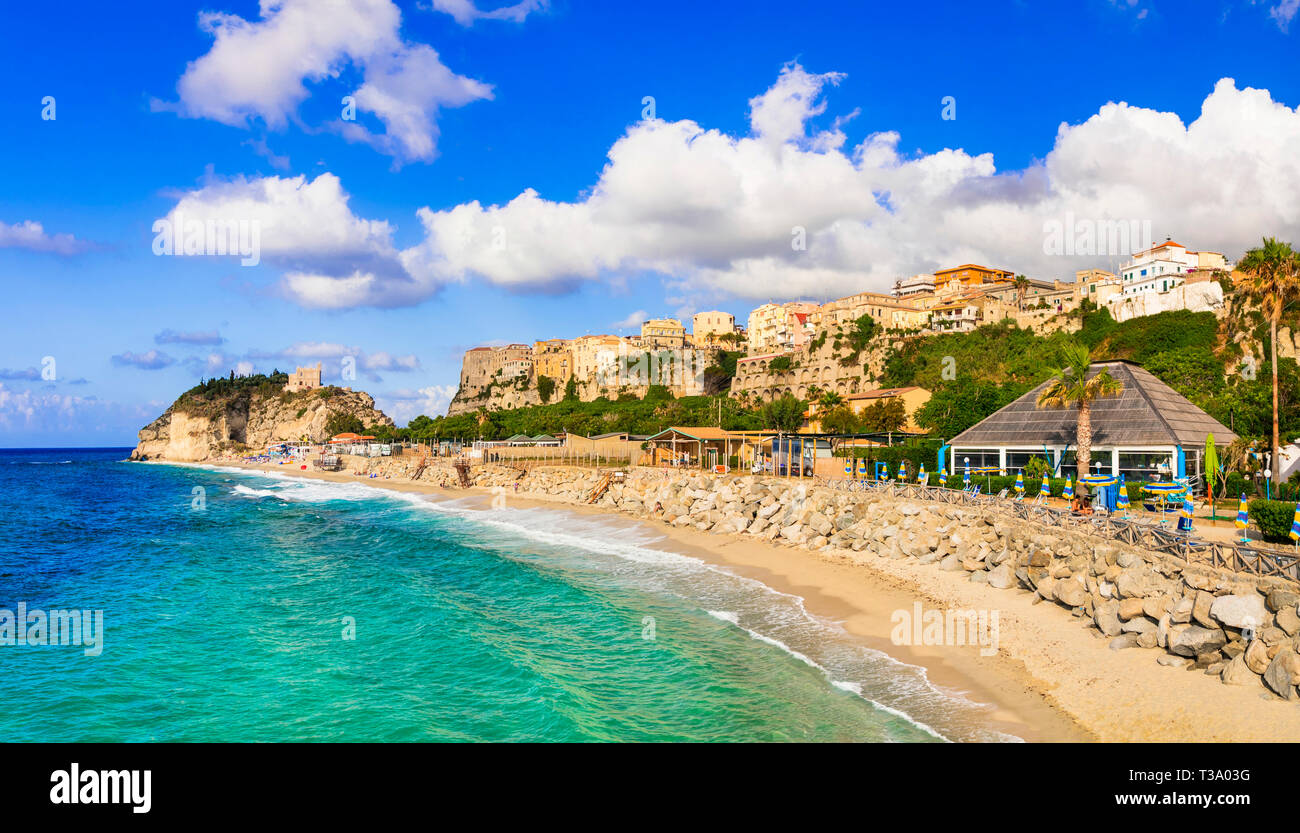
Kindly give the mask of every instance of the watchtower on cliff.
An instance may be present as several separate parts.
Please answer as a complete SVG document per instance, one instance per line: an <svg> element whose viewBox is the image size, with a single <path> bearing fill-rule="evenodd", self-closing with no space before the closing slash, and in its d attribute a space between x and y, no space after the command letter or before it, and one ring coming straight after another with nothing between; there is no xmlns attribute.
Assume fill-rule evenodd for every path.
<svg viewBox="0 0 1300 833"><path fill-rule="evenodd" d="M313 389L322 387L322 373L321 364L319 361L314 368L297 367L294 372L289 375L289 380L284 389L289 392L294 392Z"/></svg>

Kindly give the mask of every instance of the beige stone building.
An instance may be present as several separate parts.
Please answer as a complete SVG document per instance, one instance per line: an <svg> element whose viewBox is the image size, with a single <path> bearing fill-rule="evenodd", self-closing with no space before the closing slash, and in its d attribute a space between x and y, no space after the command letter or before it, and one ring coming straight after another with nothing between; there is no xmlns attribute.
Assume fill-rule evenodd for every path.
<svg viewBox="0 0 1300 833"><path fill-rule="evenodd" d="M646 320L642 325L639 346L648 349L680 349L685 346L686 338L685 326L678 319L664 318Z"/></svg>
<svg viewBox="0 0 1300 833"><path fill-rule="evenodd" d="M289 376L288 383L284 386L284 391L294 392L313 389L322 387L322 374L321 363L318 362L314 368L308 367L297 367Z"/></svg>
<svg viewBox="0 0 1300 833"><path fill-rule="evenodd" d="M692 322L692 341L696 347L707 347L718 346L720 336L736 333L736 329L734 316L730 313L719 311L707 311L694 314Z"/></svg>
<svg viewBox="0 0 1300 833"><path fill-rule="evenodd" d="M570 347L573 359L572 370L574 378L580 383L594 383L598 374L602 371L607 374L614 372L622 344L624 354L628 349L628 342L615 335L602 334L584 336L571 340Z"/></svg>
<svg viewBox="0 0 1300 833"><path fill-rule="evenodd" d="M750 313L747 330L748 335L747 352L750 356L800 348L813 338L815 326L811 318L819 309L819 305L811 302L789 302L782 304L763 304Z"/></svg>
<svg viewBox="0 0 1300 833"><path fill-rule="evenodd" d="M569 341L565 339L550 339L534 342L533 348L533 369L537 376L547 376L563 387L573 375L573 356Z"/></svg>

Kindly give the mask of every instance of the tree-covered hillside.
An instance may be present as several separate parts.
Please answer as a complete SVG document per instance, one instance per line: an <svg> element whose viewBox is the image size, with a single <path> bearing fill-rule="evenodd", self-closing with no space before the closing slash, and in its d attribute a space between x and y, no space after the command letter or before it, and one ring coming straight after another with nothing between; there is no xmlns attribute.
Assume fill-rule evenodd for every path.
<svg viewBox="0 0 1300 833"><path fill-rule="evenodd" d="M1108 311L1087 307L1080 311L1081 328L1077 333L1040 336L1006 322L984 326L973 332L911 339L889 349L881 382L883 386L917 385L933 391L933 399L916 415L920 425L945 438L959 433L1050 377L1062 361L1061 347L1075 339L1092 349L1094 360L1123 359L1139 363L1202 409L1243 436L1261 436L1268 432L1271 418L1268 378L1272 368L1264 361L1256 366L1241 362L1242 349L1227 336L1237 319L1220 321L1213 313L1178 311L1115 322ZM1281 423L1284 435L1300 432L1300 370L1293 359L1279 359ZM1266 355L1267 330L1252 326L1250 335L1265 345L1256 353Z"/></svg>

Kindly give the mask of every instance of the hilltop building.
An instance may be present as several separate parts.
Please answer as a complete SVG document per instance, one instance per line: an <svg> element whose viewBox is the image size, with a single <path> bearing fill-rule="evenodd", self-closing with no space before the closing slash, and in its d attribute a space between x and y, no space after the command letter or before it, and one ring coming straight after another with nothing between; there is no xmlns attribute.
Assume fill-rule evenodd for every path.
<svg viewBox="0 0 1300 833"><path fill-rule="evenodd" d="M811 316L819 310L819 304L799 301L780 304L772 303L761 305L750 313L747 330L748 334L747 352L750 356L800 348L812 339L814 327Z"/></svg>
<svg viewBox="0 0 1300 833"><path fill-rule="evenodd" d="M935 271L934 276L936 291L954 293L985 285L1011 280L1014 274L1010 271L973 264L963 264L963 265Z"/></svg>
<svg viewBox="0 0 1300 833"><path fill-rule="evenodd" d="M895 287L895 296L900 299L904 299L933 294L935 290L935 274L917 274L907 279L899 281Z"/></svg>
<svg viewBox="0 0 1300 833"><path fill-rule="evenodd" d="M1145 293L1166 292L1184 283L1188 274L1200 270L1228 270L1226 259L1221 253L1189 251L1186 247L1172 240L1167 241L1149 249L1135 253L1130 263L1125 265L1122 270L1123 295L1139 295Z"/></svg>
<svg viewBox="0 0 1300 833"><path fill-rule="evenodd" d="M318 362L314 368L308 367L297 367L289 376L288 382L283 389L287 392L295 392L313 389L322 387L322 374L321 363Z"/></svg>
<svg viewBox="0 0 1300 833"><path fill-rule="evenodd" d="M694 314L692 322L692 341L696 347L707 347L718 346L721 336L738 333L734 316L730 313L719 311L707 311Z"/></svg>
<svg viewBox="0 0 1300 833"><path fill-rule="evenodd" d="M684 347L686 342L686 334L684 326L678 319L667 318L649 319L642 324L639 346L645 349L680 349Z"/></svg>

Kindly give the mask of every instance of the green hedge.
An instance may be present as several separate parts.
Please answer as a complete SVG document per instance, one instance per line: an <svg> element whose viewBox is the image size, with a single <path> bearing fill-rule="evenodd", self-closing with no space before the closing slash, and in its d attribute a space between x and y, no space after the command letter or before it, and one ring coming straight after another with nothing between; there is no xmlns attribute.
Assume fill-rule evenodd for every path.
<svg viewBox="0 0 1300 833"><path fill-rule="evenodd" d="M1255 523L1266 541L1277 543L1292 543L1289 533L1296 508L1295 504L1288 502L1263 499L1250 500L1248 505L1250 517Z"/></svg>

